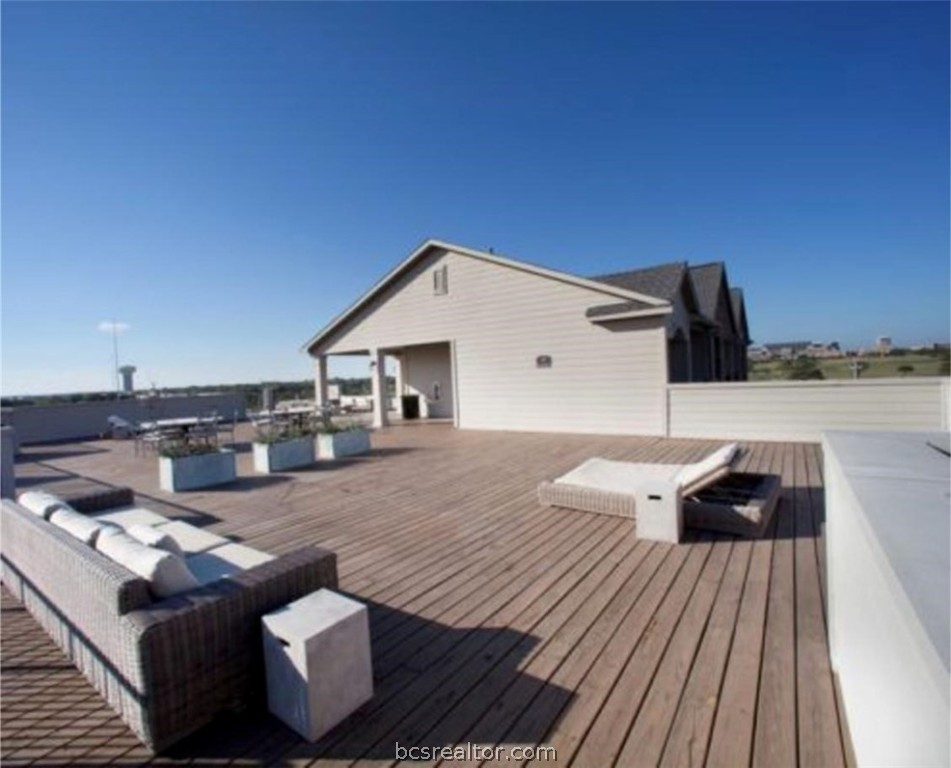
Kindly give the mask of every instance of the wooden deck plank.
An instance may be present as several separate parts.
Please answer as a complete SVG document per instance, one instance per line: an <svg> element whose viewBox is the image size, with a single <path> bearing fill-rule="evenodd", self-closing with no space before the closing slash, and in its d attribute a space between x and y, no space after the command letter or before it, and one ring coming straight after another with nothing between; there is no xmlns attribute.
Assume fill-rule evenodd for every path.
<svg viewBox="0 0 951 768"><path fill-rule="evenodd" d="M804 764L834 767L845 765L831 669L819 574L811 491L809 487L810 475L807 463L808 446L798 445L796 449L796 536L795 540L796 576L796 658L799 749Z"/></svg>
<svg viewBox="0 0 951 768"><path fill-rule="evenodd" d="M539 506L534 488L592 456L635 461L676 462L698 459L726 441L469 432L443 427L392 428L374 435L375 453L355 461L297 471L278 478L251 477L249 453L238 453L240 483L217 490L173 495L158 490L154 457L133 457L130 444L103 442L28 449L17 469L23 484L102 482L132 485L145 505L277 554L311 542L337 551L342 589L369 603L378 695L315 746L303 742L277 721L257 711L221 719L164 755L151 757L15 601L3 593L1 756L5 765L150 764L325 766L393 762L393 739L448 745L473 742L498 744L545 743L558 749L558 763L578 766L647 763L732 765L819 761L832 754L847 755L824 638L820 456L818 447L744 442L738 471L782 470L787 491L772 538L751 543L715 535L674 547L636 541L630 521Z"/></svg>
<svg viewBox="0 0 951 768"><path fill-rule="evenodd" d="M753 754L753 765L780 767L797 764L796 674L794 541L795 531L795 496L792 488L795 466L794 446L784 446L782 458L782 473L784 484L776 528L776 537L773 547L772 568L768 598Z"/></svg>

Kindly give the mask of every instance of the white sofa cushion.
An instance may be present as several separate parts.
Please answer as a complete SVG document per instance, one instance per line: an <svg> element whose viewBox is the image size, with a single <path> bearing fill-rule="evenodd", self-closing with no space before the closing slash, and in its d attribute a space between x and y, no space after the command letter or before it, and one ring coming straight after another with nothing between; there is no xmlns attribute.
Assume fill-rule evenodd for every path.
<svg viewBox="0 0 951 768"><path fill-rule="evenodd" d="M209 551L187 557L188 567L202 585L209 583L268 561L275 560L274 556L240 544L228 543L215 548Z"/></svg>
<svg viewBox="0 0 951 768"><path fill-rule="evenodd" d="M90 546L94 545L102 526L95 520L68 507L55 508L49 518L49 522Z"/></svg>
<svg viewBox="0 0 951 768"><path fill-rule="evenodd" d="M68 504L58 497L52 494L42 491L28 491L20 494L17 499L18 503L22 506L43 519L48 519L54 510L61 508L71 509Z"/></svg>
<svg viewBox="0 0 951 768"><path fill-rule="evenodd" d="M682 488L687 488L701 481L730 466L738 451L738 445L734 442L721 447L699 462L685 465L678 474L676 480Z"/></svg>
<svg viewBox="0 0 951 768"><path fill-rule="evenodd" d="M92 516L100 522L109 522L126 529L133 525L144 525L153 526L168 522L168 519L150 510L139 507L127 507L98 513Z"/></svg>
<svg viewBox="0 0 951 768"><path fill-rule="evenodd" d="M185 556L196 554L231 542L226 538L181 521L172 521L156 526L156 530L169 535L177 544Z"/></svg>
<svg viewBox="0 0 951 768"><path fill-rule="evenodd" d="M167 551L179 557L184 557L185 554L175 539L167 533L156 527L140 524L136 524L129 526L126 532L133 538L148 546Z"/></svg>
<svg viewBox="0 0 951 768"><path fill-rule="evenodd" d="M200 586L199 582L191 572L183 559L167 551L149 547L125 533L118 533L100 537L96 548L104 555L148 581L150 589L155 596L161 598L168 597Z"/></svg>

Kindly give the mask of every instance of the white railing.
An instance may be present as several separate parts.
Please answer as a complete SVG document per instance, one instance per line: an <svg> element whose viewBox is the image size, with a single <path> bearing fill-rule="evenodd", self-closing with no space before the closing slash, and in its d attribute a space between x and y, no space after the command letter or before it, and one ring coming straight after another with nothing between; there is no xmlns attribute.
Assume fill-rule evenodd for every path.
<svg viewBox="0 0 951 768"><path fill-rule="evenodd" d="M669 385L667 389L668 423L667 432L669 437L793 441L819 442L822 432L830 430L866 430L889 431L947 430L949 422L949 379L935 376L897 379L745 382L706 383Z"/></svg>

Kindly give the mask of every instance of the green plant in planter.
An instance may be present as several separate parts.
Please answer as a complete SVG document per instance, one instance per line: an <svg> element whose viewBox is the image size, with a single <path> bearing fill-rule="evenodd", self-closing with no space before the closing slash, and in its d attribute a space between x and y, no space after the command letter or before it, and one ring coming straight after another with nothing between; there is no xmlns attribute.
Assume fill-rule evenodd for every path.
<svg viewBox="0 0 951 768"><path fill-rule="evenodd" d="M351 431L357 431L365 429L364 425L358 422L350 422L337 424L328 419L318 426L316 430L317 434L334 434Z"/></svg>
<svg viewBox="0 0 951 768"><path fill-rule="evenodd" d="M158 452L161 457L174 459L219 452L218 446L204 442L191 443L185 442L178 442L164 445Z"/></svg>
<svg viewBox="0 0 951 768"><path fill-rule="evenodd" d="M315 433L314 428L308 425L299 425L287 426L271 424L257 427L254 442L265 444L273 444L298 439L312 437Z"/></svg>

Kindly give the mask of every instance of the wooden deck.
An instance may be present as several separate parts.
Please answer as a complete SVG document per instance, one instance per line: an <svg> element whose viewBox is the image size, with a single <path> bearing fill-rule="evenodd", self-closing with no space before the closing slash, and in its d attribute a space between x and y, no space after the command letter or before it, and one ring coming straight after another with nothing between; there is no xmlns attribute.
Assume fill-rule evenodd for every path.
<svg viewBox="0 0 951 768"><path fill-rule="evenodd" d="M2 631L2 758L4 766L97 764L308 765L386 764L394 761L395 746L551 745L561 766L709 765L836 766L851 763L829 664L822 589L822 478L819 446L771 443L749 444L741 468L782 474L785 489L771 538L755 542L705 535L677 547L636 540L630 521L538 506L534 487L594 455L641 461L678 461L699 458L718 443L706 441L468 432L441 426L402 426L376 433L372 456L273 477L253 477L248 450L239 455L239 483L219 490L173 495L158 491L156 459L134 457L131 444L106 441L27 449L17 468L21 487L53 486L84 478L134 487L143 504L277 554L311 542L337 551L342 589L370 605L376 695L372 701L318 744L307 744L264 712L224 717L161 757L152 757L4 589Z"/></svg>

